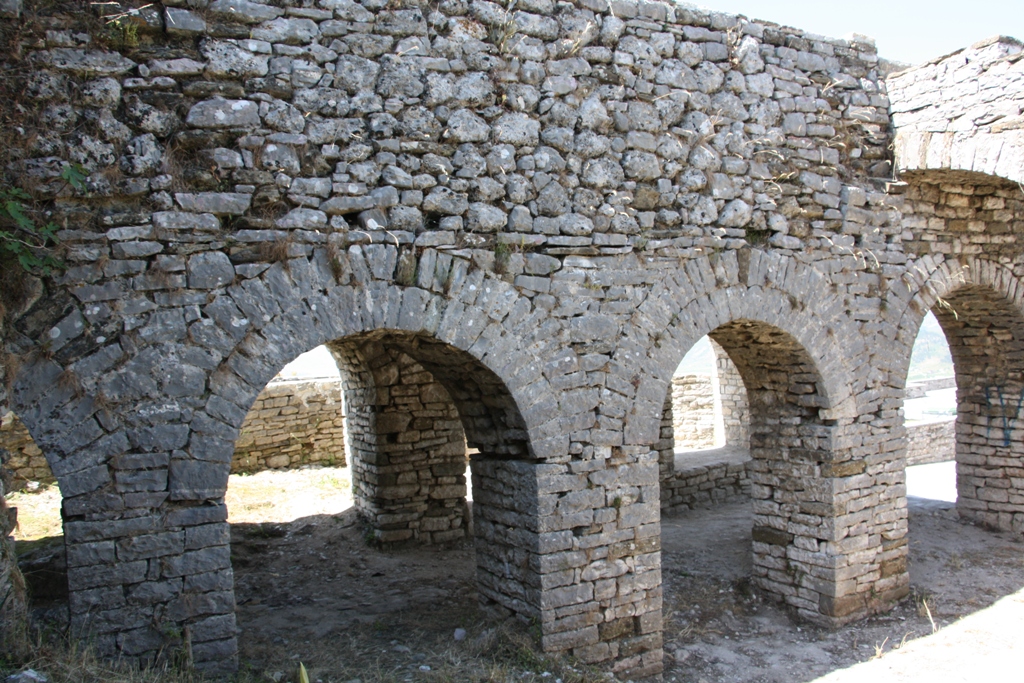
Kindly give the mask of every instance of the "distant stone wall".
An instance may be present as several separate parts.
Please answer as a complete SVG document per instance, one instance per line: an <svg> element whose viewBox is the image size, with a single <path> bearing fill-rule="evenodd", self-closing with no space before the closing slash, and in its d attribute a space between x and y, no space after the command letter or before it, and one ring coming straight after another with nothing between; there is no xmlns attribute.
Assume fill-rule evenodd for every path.
<svg viewBox="0 0 1024 683"><path fill-rule="evenodd" d="M905 393L905 399L920 398L926 396L928 392L944 389L956 388L956 380L954 376L910 382L907 383Z"/></svg>
<svg viewBox="0 0 1024 683"><path fill-rule="evenodd" d="M341 382L337 379L279 382L269 384L259 396L247 415L237 442L231 469L232 473L248 473L270 469L288 469L310 464L340 466L346 465L345 428Z"/></svg>
<svg viewBox="0 0 1024 683"><path fill-rule="evenodd" d="M906 461L908 466L950 461L955 459L955 418L941 421L907 425L907 450Z"/></svg>
<svg viewBox="0 0 1024 683"><path fill-rule="evenodd" d="M687 450L709 448L715 446L715 434L716 420L714 383L711 375L696 375L673 376L672 383L672 422L676 448Z"/></svg>
<svg viewBox="0 0 1024 683"><path fill-rule="evenodd" d="M738 462L732 460L724 462L705 464L681 468L668 477L661 479L661 506L663 510L678 509L692 509L711 506L750 496L750 482L747 472L747 460Z"/></svg>
<svg viewBox="0 0 1024 683"><path fill-rule="evenodd" d="M13 413L8 413L0 417L0 448L6 449L11 455L5 466L11 474L11 491L23 490L27 482L32 481L48 484L54 483L55 479L43 454L34 441L22 421Z"/></svg>

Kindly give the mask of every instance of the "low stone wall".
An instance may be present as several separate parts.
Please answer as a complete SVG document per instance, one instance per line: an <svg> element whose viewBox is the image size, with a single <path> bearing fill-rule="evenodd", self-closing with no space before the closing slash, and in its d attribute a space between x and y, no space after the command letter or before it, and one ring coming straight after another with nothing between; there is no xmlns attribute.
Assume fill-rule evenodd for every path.
<svg viewBox="0 0 1024 683"><path fill-rule="evenodd" d="M5 465L11 475L11 491L23 490L27 482L32 481L48 484L54 483L55 479L42 452L35 443L22 421L12 412L0 417L0 448L9 451L9 458Z"/></svg>
<svg viewBox="0 0 1024 683"><path fill-rule="evenodd" d="M270 469L288 469L310 464L341 466L346 465L345 428L341 382L337 378L324 380L275 382L268 385L259 396L248 413L237 441L231 469L232 473L249 473Z"/></svg>
<svg viewBox="0 0 1024 683"><path fill-rule="evenodd" d="M697 454L680 454L676 461L676 471L670 476L663 478L661 484L661 508L666 511L674 509L691 509L707 507L750 496L750 483L747 473L748 454L742 451L724 453L720 450Z"/></svg>
<svg viewBox="0 0 1024 683"><path fill-rule="evenodd" d="M955 377L944 377L935 379L915 381L907 383L905 391L905 399L909 399L920 398L926 396L928 392L956 387L956 381Z"/></svg>
<svg viewBox="0 0 1024 683"><path fill-rule="evenodd" d="M934 463L955 460L955 419L939 421L907 425L907 450L906 461L908 466Z"/></svg>

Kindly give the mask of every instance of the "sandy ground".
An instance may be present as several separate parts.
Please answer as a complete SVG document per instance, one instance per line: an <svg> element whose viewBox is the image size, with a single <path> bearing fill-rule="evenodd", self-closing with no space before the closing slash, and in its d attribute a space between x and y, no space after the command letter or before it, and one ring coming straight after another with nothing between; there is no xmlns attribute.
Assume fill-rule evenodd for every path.
<svg viewBox="0 0 1024 683"><path fill-rule="evenodd" d="M931 496L910 498L910 566L913 597L889 613L833 631L793 621L788 613L750 588L750 514L747 502L663 517L666 681L704 683L733 681L803 683L824 675L829 683L860 681L960 680L946 675L949 662L967 662L962 653L981 653L983 667L1014 651L1019 661L1024 645L1014 644L1024 618L1024 543L1015 535L992 532L958 522L950 497L950 463L911 469L908 478L911 493ZM301 659L321 683L388 681L554 681L556 676L571 678L521 650L513 652L498 666L493 661L493 625L476 608L473 547L469 542L442 548L416 548L386 552L371 547L351 505L346 471L323 469L232 478L229 496L242 664L262 680L272 680ZM43 598L60 599L51 590L60 574L60 543L37 544L25 559L33 581L50 572L51 581L36 581ZM52 523L32 521L33 529L52 529ZM847 668L865 661L870 674ZM962 680L1022 680L1015 678L969 677ZM455 639L456 629L465 629L465 638ZM582 675L571 680L606 680ZM977 611L971 622L958 620ZM23 510L23 530L30 527Z"/></svg>

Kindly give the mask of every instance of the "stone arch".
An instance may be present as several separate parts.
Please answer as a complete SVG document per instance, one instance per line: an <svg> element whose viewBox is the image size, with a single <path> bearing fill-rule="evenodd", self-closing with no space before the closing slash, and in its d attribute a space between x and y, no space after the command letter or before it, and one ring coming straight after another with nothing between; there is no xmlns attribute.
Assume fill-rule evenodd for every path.
<svg viewBox="0 0 1024 683"><path fill-rule="evenodd" d="M837 321L840 303L820 275L785 258L752 250L690 265L679 271L655 303L642 307L646 316L661 315L649 328L657 339L647 359L654 365L649 392L666 391L656 383L670 374L689 347L707 333L727 351L746 383L751 408L752 494L754 501L754 580L810 620L835 625L887 607L907 593L904 498L899 489L881 493L888 480L887 469L855 447L859 429L854 420L861 409L854 369L865 361L857 355L857 331L844 329ZM850 504L851 497L865 500Z"/></svg>
<svg viewBox="0 0 1024 683"><path fill-rule="evenodd" d="M783 255L747 249L726 252L716 257L691 260L656 286L634 316L634 324L627 334L634 345L622 344L626 350L624 361L646 349L636 407L627 424L627 434L642 441L649 435L656 434L665 393L673 373L686 352L701 338L725 323L746 319L763 322L788 332L805 348L820 371L824 405L819 407L832 419L853 418L858 409L851 369L861 359L842 346L841 338L855 339L853 331L841 328L846 325L842 300L833 294L828 282L820 272Z"/></svg>
<svg viewBox="0 0 1024 683"><path fill-rule="evenodd" d="M985 258L925 260L917 274L920 279L896 322L896 344L910 349L927 312L934 312L949 344L957 383L956 453L958 489L957 509L961 516L998 529L1024 530L1024 491L1013 484L1024 457L1024 445L1018 437L1024 399L1024 286L1011 269ZM897 379L905 383L910 364L906 361L892 370Z"/></svg>
<svg viewBox="0 0 1024 683"><path fill-rule="evenodd" d="M1003 178L1016 183L1024 183L1024 168L1021 164L1020 149L1024 148L1024 135L1011 123L1000 130L998 125L986 132L979 132L974 129L962 132L897 130L894 142L897 167L901 177L910 180L922 173L944 172L946 179L950 182L958 182L975 174L981 174Z"/></svg>
<svg viewBox="0 0 1024 683"><path fill-rule="evenodd" d="M81 331L85 304L31 321L33 339L66 322L77 331L76 343L46 353L24 353L19 367L10 369L12 390L0 396L24 421L45 454L63 494L73 630L92 638L99 654L143 661L174 645L166 634L190 631L195 665L212 671L233 671L236 648L229 542L224 499L233 447L247 410L269 380L299 353L328 341L386 330L402 336L424 363L449 372L469 366L493 369L478 388L504 386L511 403L498 406L492 395L475 407L511 416L500 440L476 469L525 488L520 501L536 496L536 461L568 452L568 440L559 420L559 399L540 369L551 347L541 324L548 313L537 309L514 286L460 258L427 249L373 244L333 244L307 250L305 256L249 270L256 275L227 280L193 307L156 311L140 331L106 338L96 329ZM504 523L519 514L523 521L512 526L479 524L496 553L505 553L492 564L528 574L533 545L519 537L534 511L502 511ZM396 263L427 258L442 262L425 288L395 282ZM517 589L503 601L510 610L533 616L541 612L539 593L520 575ZM502 578L495 586L513 586L517 577ZM116 295L86 290L83 297ZM177 623L176 629L160 629L158 623ZM208 265L209 254L190 257ZM453 356L431 351L443 345ZM16 350L20 336L7 336Z"/></svg>
<svg viewBox="0 0 1024 683"><path fill-rule="evenodd" d="M468 443L479 450L472 463L477 505L478 568L482 595L511 611L535 618L540 608L530 596L528 551L519 537L521 530L507 526L510 518L529 516L531 503L530 463L547 456L560 440L551 422L558 400L539 371L540 360L529 349L530 329L536 323L530 302L503 280L470 268L467 260L455 259L443 293L374 278L366 264L376 257L395 264L399 249L390 245L377 250L354 245L345 254L347 272L339 276L337 263L317 273L318 255L272 266L256 281L224 293L206 308L210 318L197 324L227 331L244 319L245 330L211 376L206 417L194 431L187 456L171 463L169 487L172 499L199 502L220 500L227 481L227 466L206 454L227 453L247 409L267 381L298 354L325 343L351 376L362 374L363 394L378 393L384 378L373 370L382 353L395 352L410 358L431 373L457 407ZM254 299L256 291L273 291L272 299Z"/></svg>

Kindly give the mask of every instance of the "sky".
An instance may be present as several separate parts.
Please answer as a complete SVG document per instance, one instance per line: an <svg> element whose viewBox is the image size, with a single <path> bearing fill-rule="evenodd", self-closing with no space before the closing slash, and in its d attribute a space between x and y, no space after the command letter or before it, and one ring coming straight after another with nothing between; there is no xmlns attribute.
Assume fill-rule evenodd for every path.
<svg viewBox="0 0 1024 683"><path fill-rule="evenodd" d="M691 0L692 4L719 11L745 15L752 19L760 19L799 28L809 32L840 38L855 32L875 38L880 56L893 61L917 64L942 56L994 35L1007 35L1024 40L1024 0L973 0L969 2L944 0L819 0L815 2L787 0Z"/></svg>

